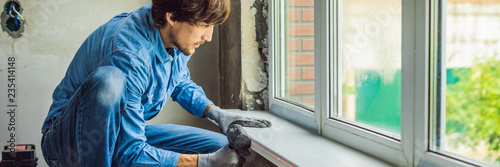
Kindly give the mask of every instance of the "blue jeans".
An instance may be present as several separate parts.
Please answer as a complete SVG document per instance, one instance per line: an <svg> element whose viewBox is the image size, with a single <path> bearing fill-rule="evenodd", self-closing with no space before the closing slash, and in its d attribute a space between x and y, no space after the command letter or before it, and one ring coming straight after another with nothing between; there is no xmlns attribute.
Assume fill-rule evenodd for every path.
<svg viewBox="0 0 500 167"><path fill-rule="evenodd" d="M54 117L50 126L47 131L43 132L41 144L44 158L49 166L117 166L116 157L122 155L116 155L116 149L121 144L116 142L118 137L122 120L124 116L122 112L127 100L123 98L114 98L126 89L124 85L125 76L118 68L108 66L106 67L99 67L95 72L90 75L84 83L71 98L58 116ZM145 128L146 143L158 149L162 149L171 151L176 153L168 155L176 157L166 157L166 159L174 159L176 163L180 153L196 154L201 153L209 153L214 152L228 144L227 138L222 134L198 128L180 125L164 124L159 124L136 128Z"/></svg>

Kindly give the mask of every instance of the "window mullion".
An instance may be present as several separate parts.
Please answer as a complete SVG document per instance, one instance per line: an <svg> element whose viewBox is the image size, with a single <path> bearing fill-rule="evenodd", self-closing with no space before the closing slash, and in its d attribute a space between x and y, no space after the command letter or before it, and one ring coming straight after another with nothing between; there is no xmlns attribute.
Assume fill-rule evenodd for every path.
<svg viewBox="0 0 500 167"><path fill-rule="evenodd" d="M415 103L414 99L415 89L415 51L415 23L416 19L415 6L416 1L402 1L402 71L401 94L401 140L404 156L406 160L406 164L400 164L406 166L413 166L413 154L414 128L413 130L414 123L413 116L415 112Z"/></svg>
<svg viewBox="0 0 500 167"><path fill-rule="evenodd" d="M408 64L413 64L413 71L412 81L407 81L412 87L413 94L403 95L406 97L412 98L413 104L412 109L405 113L405 120L411 121L406 123L404 128L411 132L403 138L404 149L411 153L411 157L413 166L420 164L421 159L428 150L429 136L429 88L429 75L430 32L430 1L426 0L427 1L420 1L406 2L409 4L413 4L412 10L414 14L413 21L413 29L414 35L410 41L414 41L413 48L410 44L406 48L410 50L414 49L414 54L406 60ZM405 156L410 156L407 152Z"/></svg>
<svg viewBox="0 0 500 167"><path fill-rule="evenodd" d="M329 13L330 7L330 1L315 0L314 8L315 22L314 20L315 28L315 35L314 39L315 43L315 76L316 80L315 85L315 98L317 102L315 105L315 112L316 120L318 128L318 133L322 135L322 130L323 124L326 120L328 118L328 114L330 110L330 92L325 90L330 90L330 82L329 70L330 66L329 59L330 54L329 39L330 35L329 22L330 17Z"/></svg>
<svg viewBox="0 0 500 167"><path fill-rule="evenodd" d="M281 51L280 41L281 41L279 31L276 31L280 24L280 20L276 16L279 11L279 3L275 1L269 1L269 8L272 10L269 10L269 17L272 24L270 24L269 38L269 45L272 47L269 47L269 52L271 53L270 60L269 84L269 99L273 99L278 96L281 86L276 86L281 84L280 70L279 71L281 65L278 63L280 59L274 55L279 55ZM270 104L271 104L273 100L270 100Z"/></svg>
<svg viewBox="0 0 500 167"><path fill-rule="evenodd" d="M427 151L428 135L427 131L428 123L428 90L429 84L428 80L429 42L429 1L403 1L402 6L403 17L402 24L402 73L402 114L402 132L401 137L404 156L407 160L407 166L413 166L417 165L423 153Z"/></svg>

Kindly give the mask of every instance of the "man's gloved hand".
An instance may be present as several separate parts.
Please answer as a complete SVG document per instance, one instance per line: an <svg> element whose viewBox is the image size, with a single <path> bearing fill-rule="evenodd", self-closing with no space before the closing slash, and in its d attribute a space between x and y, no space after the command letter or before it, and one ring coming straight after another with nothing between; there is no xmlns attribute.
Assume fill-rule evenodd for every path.
<svg viewBox="0 0 500 167"><path fill-rule="evenodd" d="M230 124L238 124L244 127L255 127L260 128L271 127L271 122L267 120L263 119L249 118L237 115L224 110L216 106L212 106L208 111L207 116L212 119L216 121L224 134L226 134L228 128Z"/></svg>
<svg viewBox="0 0 500 167"><path fill-rule="evenodd" d="M229 148L229 144L213 153L205 154L199 154L198 157L198 167L235 167L239 164L242 164L238 162L241 160L235 150Z"/></svg>

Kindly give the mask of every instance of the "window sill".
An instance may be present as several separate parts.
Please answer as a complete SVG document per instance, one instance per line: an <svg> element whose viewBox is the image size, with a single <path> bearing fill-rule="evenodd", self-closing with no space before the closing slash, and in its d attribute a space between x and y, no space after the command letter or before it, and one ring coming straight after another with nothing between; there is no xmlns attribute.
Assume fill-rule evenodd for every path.
<svg viewBox="0 0 500 167"><path fill-rule="evenodd" d="M370 166L374 167L379 166L392 166L392 165L364 153L358 151L336 142L320 136L314 133L300 127L269 112L261 111L243 111L234 109L229 111L244 116L262 118L271 121L273 126L270 128L244 128L252 139L252 149L266 159L278 166Z"/></svg>

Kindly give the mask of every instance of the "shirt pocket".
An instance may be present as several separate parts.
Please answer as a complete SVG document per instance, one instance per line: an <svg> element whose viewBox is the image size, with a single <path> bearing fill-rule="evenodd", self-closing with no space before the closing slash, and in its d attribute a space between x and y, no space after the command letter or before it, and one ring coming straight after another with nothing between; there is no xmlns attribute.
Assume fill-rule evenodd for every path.
<svg viewBox="0 0 500 167"><path fill-rule="evenodd" d="M152 89L151 93L147 95L147 101L148 102L144 103L145 111L144 116L145 120L149 120L153 118L159 113L166 102L165 100L166 98L166 89Z"/></svg>
<svg viewBox="0 0 500 167"><path fill-rule="evenodd" d="M151 108L157 104L158 103L165 100L166 93L166 89L152 89L150 92L144 95L143 95L142 99L142 103L147 110Z"/></svg>
<svg viewBox="0 0 500 167"><path fill-rule="evenodd" d="M159 101L163 101L165 98L166 93L166 89L164 88L162 89L158 88L153 90L151 100L152 98L152 103L158 102Z"/></svg>

